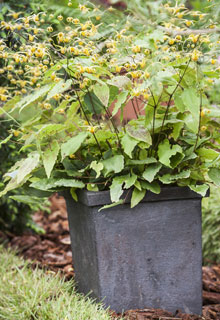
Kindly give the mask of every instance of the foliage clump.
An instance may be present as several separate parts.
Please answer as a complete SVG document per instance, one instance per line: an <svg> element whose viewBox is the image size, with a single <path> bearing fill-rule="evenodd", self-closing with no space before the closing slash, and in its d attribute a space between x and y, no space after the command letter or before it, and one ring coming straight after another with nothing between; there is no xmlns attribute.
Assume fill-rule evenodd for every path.
<svg viewBox="0 0 220 320"><path fill-rule="evenodd" d="M206 264L220 263L220 249L219 245L220 241L220 208L219 204L220 194L220 188L212 187L209 198L203 199L203 211L202 209L203 219L202 223L203 229L203 263Z"/></svg>
<svg viewBox="0 0 220 320"><path fill-rule="evenodd" d="M124 202L120 198L125 190L132 190L131 207L135 206L144 196L147 190L158 193L162 185L172 185L187 186L204 196L209 188L208 183L218 184L220 172L219 133L220 108L210 104L206 91L219 79L220 67L217 59L220 41L217 22L210 22L209 16L197 11L191 11L182 4L168 2L161 5L160 12L163 18L155 27L155 22L142 23L129 16L119 30L114 24L109 25L112 33L102 31L104 12L90 4L82 4L66 18L60 13L56 18L56 26L60 24L63 28L58 30L52 25L43 28L48 13L44 12L26 17L20 16L11 22L1 21L2 28L8 32L7 38L1 40L0 57L2 62L1 75L10 79L10 86L5 86L0 89L0 99L4 104L3 111L15 120L15 133L29 154L27 158L17 163L5 176L9 181L2 195L11 190L25 184L28 188L48 192L70 188L73 198L77 198L75 190L83 188L93 191L110 189L113 205ZM76 16L77 10L84 16L82 20ZM132 119L128 117L127 108L133 113ZM196 29L203 20L203 30ZM8 35L15 41L8 42Z"/></svg>

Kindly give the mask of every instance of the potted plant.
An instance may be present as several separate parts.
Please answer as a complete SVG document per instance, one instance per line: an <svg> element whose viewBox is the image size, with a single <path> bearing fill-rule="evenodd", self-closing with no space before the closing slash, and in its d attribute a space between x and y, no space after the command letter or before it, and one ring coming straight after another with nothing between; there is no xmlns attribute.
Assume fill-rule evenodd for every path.
<svg viewBox="0 0 220 320"><path fill-rule="evenodd" d="M201 198L207 194L210 183L219 184L219 122L220 110L210 105L206 91L219 76L219 67L216 60L219 40L208 17L199 12L191 12L184 6L165 4L161 9L164 25L160 23L156 29L151 25L143 26L136 21L132 26L129 16L120 30L112 25L102 27L105 13L92 6L81 5L66 19L66 24L61 31L48 24L43 28L47 15L42 13L10 22L2 21L2 28L12 39L10 43L7 39L1 41L2 75L10 80L10 86L1 87L0 99L5 103L1 110L14 121L15 127L10 132L20 138L21 150L26 150L28 157L16 163L5 176L6 187L1 195L22 185L29 194L50 194L57 191L64 191L67 202L74 263L79 290L85 293L92 291L92 295L117 311L132 308L157 307L174 311L178 309L193 313L201 313L202 302L201 291ZM192 24L196 27L203 18L204 31L190 28ZM56 20L57 25L63 23L63 16L59 15ZM73 16L74 12L82 14L82 20Z"/></svg>

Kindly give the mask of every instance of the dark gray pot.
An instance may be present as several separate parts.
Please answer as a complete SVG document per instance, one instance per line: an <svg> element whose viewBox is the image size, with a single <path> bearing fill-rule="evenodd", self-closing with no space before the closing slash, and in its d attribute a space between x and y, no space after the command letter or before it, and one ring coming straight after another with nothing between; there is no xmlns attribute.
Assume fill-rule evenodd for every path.
<svg viewBox="0 0 220 320"><path fill-rule="evenodd" d="M98 212L99 208L110 203L110 195L108 191L98 192L79 191L79 202L75 202L70 195L65 195L67 205L76 281L80 292L87 294L92 291L91 296L117 312L130 309L159 308L174 312L178 309L188 313L202 314L202 257L201 234L201 197L186 187L164 187L159 195L148 192L143 201L131 210L129 203Z"/></svg>

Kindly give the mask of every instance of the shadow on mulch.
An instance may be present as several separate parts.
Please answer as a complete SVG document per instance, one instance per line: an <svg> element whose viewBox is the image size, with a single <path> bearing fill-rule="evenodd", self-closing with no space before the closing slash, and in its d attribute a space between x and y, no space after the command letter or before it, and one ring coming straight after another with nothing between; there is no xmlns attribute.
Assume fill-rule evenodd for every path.
<svg viewBox="0 0 220 320"><path fill-rule="evenodd" d="M30 260L39 266L48 270L56 272L59 271L65 276L67 280L72 278L74 275L74 271L72 265L72 255L71 251L67 215L65 202L63 198L55 194L51 199L51 214L40 212L34 213L34 221L38 224L45 230L45 234L39 235L28 233L18 236L10 233L4 234L0 232L0 237L1 241L6 240L6 243L13 248L16 248L23 257ZM210 267L203 267L203 316L192 315L184 314L178 311L174 314L164 310L155 309L133 310L126 311L123 315L127 320L196 320L207 319L220 320L220 265L215 265ZM112 317L117 319L119 315L112 313Z"/></svg>

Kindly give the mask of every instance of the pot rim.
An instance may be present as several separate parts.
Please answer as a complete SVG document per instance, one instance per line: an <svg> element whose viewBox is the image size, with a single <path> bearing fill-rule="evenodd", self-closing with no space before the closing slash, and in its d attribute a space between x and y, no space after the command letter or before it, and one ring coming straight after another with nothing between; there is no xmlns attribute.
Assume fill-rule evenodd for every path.
<svg viewBox="0 0 220 320"><path fill-rule="evenodd" d="M145 196L141 202L155 202L160 201L177 200L181 200L194 199L201 200L203 197L199 194L193 191L189 187L169 186L162 186L160 194L156 194L152 192L147 191ZM110 196L110 190L102 191L89 191L84 189L77 192L79 202L87 206L92 207L107 205L112 203ZM131 189L125 190L121 197L122 199L125 198L124 204L130 203L131 197ZM66 200L72 200L74 201L69 191L66 191L62 193ZM206 195L206 197L209 196L209 190Z"/></svg>

